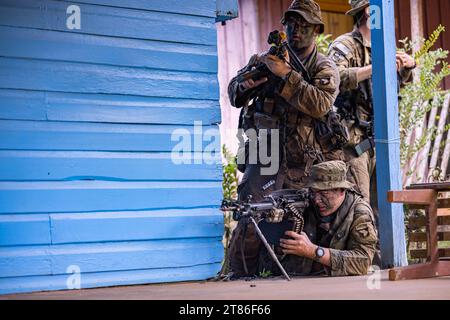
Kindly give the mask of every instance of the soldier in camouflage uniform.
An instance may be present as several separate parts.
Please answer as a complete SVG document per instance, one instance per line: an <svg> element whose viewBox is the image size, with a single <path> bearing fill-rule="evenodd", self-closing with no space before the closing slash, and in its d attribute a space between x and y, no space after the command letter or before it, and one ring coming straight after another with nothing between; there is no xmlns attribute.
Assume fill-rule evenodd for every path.
<svg viewBox="0 0 450 320"><path fill-rule="evenodd" d="M247 66L238 72L238 76L261 62L265 63L275 76L275 81L271 81L267 77L257 81L250 80L239 84L236 77L231 80L228 89L229 96L232 106L239 108L243 108L242 113L243 129L272 129L287 130L286 141L280 141L281 148L286 146L286 153L284 161L284 175L279 184L261 192L260 187L265 184L257 181L259 177L259 166L246 165L243 179L239 187L239 194L241 199L246 199L248 195L252 195L254 200L260 200L264 194L280 188L284 185L293 188L301 188L304 184L304 180L310 167L315 163L327 159L340 159L344 154L335 151L328 141L321 141L315 132L315 125L320 120L326 121L325 117L331 109L338 93L339 77L335 64L325 56L317 52L315 41L317 34L323 33L324 25L321 18L320 7L312 0L296 0L291 5L281 21L285 27L289 43L292 48L304 64L312 79L312 83L308 83L300 72L296 72L287 64L276 56L265 54L256 55L252 56ZM252 93L261 88L265 88L260 95L252 100ZM283 120L283 116L287 116L286 125Z"/></svg>
<svg viewBox="0 0 450 320"><path fill-rule="evenodd" d="M350 0L352 9L346 13L354 18L354 30L339 37L330 45L328 56L337 64L340 75L340 93L335 104L347 120L350 135L349 144L344 148L345 158L349 167L349 180L356 185L366 200L376 206L375 152L373 138L373 125L372 88L371 78L372 74L371 47L371 32L367 22L369 17L369 0ZM404 53L398 52L397 57L397 69L400 84L410 80L415 63L413 58ZM369 143L369 149L358 156L356 151L362 142Z"/></svg>
<svg viewBox="0 0 450 320"><path fill-rule="evenodd" d="M290 46L305 66L312 79L311 83L307 82L301 73L294 70L284 61L276 56L265 54L252 56L247 66L238 72L238 76L243 73L250 70L260 62L265 63L276 79L268 77L255 81L249 80L239 84L236 77L231 80L228 89L229 96L232 106L242 109L240 121L244 130L254 128L258 132L262 129L279 129L282 134L279 143L281 159L280 169L276 176L265 176L260 174L261 164L246 164L243 178L238 188L239 200L246 200L250 194L256 202L270 192L283 188L300 188L304 186L308 172L313 164L326 160L343 159L342 150L336 150L329 138L324 139L316 134L318 123L327 121L326 118L338 94L339 76L336 66L330 59L318 52L315 43L316 36L324 31L319 4L311 0L294 0L284 15L281 21L285 28ZM241 252L245 252L245 260L249 268L248 273L254 273L260 241L252 227L247 228L239 222L230 241L230 266L232 271L240 275L245 274ZM251 96L254 91L263 88L257 97Z"/></svg>
<svg viewBox="0 0 450 320"><path fill-rule="evenodd" d="M353 185L346 180L347 171L346 164L342 161L329 161L313 165L307 186L312 191L313 205L304 213L305 225L302 233L298 234L292 231L286 231L286 239L281 239L280 244L286 257L281 262L287 273L293 275L316 275L321 274L335 276L365 275L368 271L376 249L377 235L373 214L370 205L357 193L352 189ZM260 255L258 265L258 271L269 270L275 275L280 275L280 270L269 256L265 247L261 246Z"/></svg>

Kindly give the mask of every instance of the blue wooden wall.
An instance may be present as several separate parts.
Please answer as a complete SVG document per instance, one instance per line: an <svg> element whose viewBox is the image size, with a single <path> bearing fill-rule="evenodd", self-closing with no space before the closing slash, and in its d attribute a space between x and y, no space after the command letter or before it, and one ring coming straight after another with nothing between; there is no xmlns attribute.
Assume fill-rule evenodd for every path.
<svg viewBox="0 0 450 320"><path fill-rule="evenodd" d="M217 76L216 2L209 0L78 0L73 2L45 0L0 0L0 293L64 289L75 265L80 269L81 288L115 285L203 279L216 275L224 253L221 241L223 229L222 215L218 209L221 198L221 167L219 163L173 164L170 153L178 141L171 141L173 130L182 128L191 132L193 137L202 138L193 126L193 121L202 121L203 130L214 128L220 120L219 91ZM69 30L66 25L68 5L77 4L81 11L81 29ZM191 157L201 156L201 145L192 142Z"/></svg>

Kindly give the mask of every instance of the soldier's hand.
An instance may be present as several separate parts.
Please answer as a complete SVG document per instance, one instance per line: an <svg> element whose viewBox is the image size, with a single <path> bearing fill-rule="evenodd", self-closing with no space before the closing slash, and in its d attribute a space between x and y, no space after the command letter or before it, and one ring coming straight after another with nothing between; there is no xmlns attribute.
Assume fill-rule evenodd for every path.
<svg viewBox="0 0 450 320"><path fill-rule="evenodd" d="M397 69L399 72L401 68L405 68L410 69L414 68L416 65L414 58L404 52L399 51L396 55Z"/></svg>
<svg viewBox="0 0 450 320"><path fill-rule="evenodd" d="M248 80L241 83L240 86L241 91L245 91L256 87L268 81L268 77L264 77L260 79L255 81L251 79Z"/></svg>
<svg viewBox="0 0 450 320"><path fill-rule="evenodd" d="M279 77L283 78L292 71L292 68L283 60L278 57L273 55L268 54L262 57L261 56L261 61L266 64L270 71L275 75Z"/></svg>
<svg viewBox="0 0 450 320"><path fill-rule="evenodd" d="M302 232L301 234L296 233L292 231L286 231L285 234L293 239L280 239L280 245L283 249L283 253L288 254L292 254L305 257L312 258L315 256L315 250L317 246L312 243L306 234L306 233Z"/></svg>

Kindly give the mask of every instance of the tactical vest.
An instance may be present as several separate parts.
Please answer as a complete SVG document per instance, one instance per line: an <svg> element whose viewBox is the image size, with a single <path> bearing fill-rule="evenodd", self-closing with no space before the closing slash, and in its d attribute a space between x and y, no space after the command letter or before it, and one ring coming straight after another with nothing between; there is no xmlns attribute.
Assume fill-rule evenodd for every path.
<svg viewBox="0 0 450 320"><path fill-rule="evenodd" d="M240 128L246 130L252 128L258 131L262 129L280 129L280 155L285 156L285 164L288 170L288 178L295 183L303 184L304 176L309 173L309 169L313 164L327 160L341 160L343 159L339 148L335 148L338 144L336 137L333 133L329 118L315 119L291 106L283 98L273 93L280 89L283 84L282 80L278 78L279 82L273 78L268 80L275 82L268 84L271 89L262 91L249 105L243 107L240 118ZM317 72L318 66L328 57L316 52L306 66L312 78ZM249 64L256 62L256 56L253 56Z"/></svg>

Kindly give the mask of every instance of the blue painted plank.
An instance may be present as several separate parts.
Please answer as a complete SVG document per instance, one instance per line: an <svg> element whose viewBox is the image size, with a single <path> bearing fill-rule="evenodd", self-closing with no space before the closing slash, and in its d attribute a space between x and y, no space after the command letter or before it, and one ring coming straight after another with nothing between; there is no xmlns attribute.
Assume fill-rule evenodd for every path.
<svg viewBox="0 0 450 320"><path fill-rule="evenodd" d="M219 88L216 74L178 72L174 72L137 68L107 66L64 62L56 62L22 59L0 58L0 87L10 89L40 90L79 93L96 93L119 94L177 98L208 99L219 100Z"/></svg>
<svg viewBox="0 0 450 320"><path fill-rule="evenodd" d="M77 266L82 273L87 272L122 271L131 270L161 268L177 268L195 265L220 262L223 257L223 246L219 238L189 239L175 241L171 240L104 243L23 247L0 247L0 274L4 277L12 277L67 274L69 266ZM50 261L51 271L48 271L48 261ZM36 265L43 266L35 270Z"/></svg>
<svg viewBox="0 0 450 320"><path fill-rule="evenodd" d="M54 246L50 249L52 261L53 274L65 274L68 266L72 264L79 266L82 272L90 272L131 270L159 268L174 268L187 267L200 264L217 263L221 261L223 257L223 246L219 238L215 239L191 239L176 241L161 241L141 242L119 243L92 245L80 245Z"/></svg>
<svg viewBox="0 0 450 320"><path fill-rule="evenodd" d="M221 263L212 263L208 264L198 265L187 267L137 270L110 272L92 273L81 273L80 278L81 288L89 288L107 286L142 284L167 282L186 281L202 280L214 277L221 268ZM0 278L0 294L52 290L63 290L68 289L67 283L70 282L70 275L59 275L57 276L44 276L26 277Z"/></svg>
<svg viewBox="0 0 450 320"><path fill-rule="evenodd" d="M400 147L400 139L398 113L398 106L396 61L395 57L396 51L394 5L394 1L371 0L371 5L379 10L380 16L381 28L372 28L373 82L374 100L375 137L377 156L377 177L378 205L380 217L379 230L382 262L383 268L406 265L407 263L403 209L401 204L392 204L387 202L387 190L401 190Z"/></svg>
<svg viewBox="0 0 450 320"><path fill-rule="evenodd" d="M0 149L25 150L53 150L134 151L171 152L182 141L191 141L191 146L185 150L204 152L207 145L220 146L220 132L216 126L207 126L203 128L203 132L194 132L193 126L145 125L89 123L30 121L0 120ZM205 136L209 131L213 136L212 141L208 141ZM196 146L195 141L201 142ZM175 135L179 131L179 136Z"/></svg>
<svg viewBox="0 0 450 320"><path fill-rule="evenodd" d="M188 155L191 160L191 164L178 164L172 157L171 153L103 152L56 151L0 151L0 180L16 181L51 180L70 180L87 179L110 180L208 180L222 181L221 156L218 152L213 163L202 161L202 153L192 153ZM201 162L196 165L196 161Z"/></svg>
<svg viewBox="0 0 450 320"><path fill-rule="evenodd" d="M43 214L39 214L37 215L0 215L0 246L34 245L51 243L50 230L50 219L49 215Z"/></svg>
<svg viewBox="0 0 450 320"><path fill-rule="evenodd" d="M225 21L233 19L238 17L238 11L239 7L238 0L216 0L217 7L216 14L217 16L216 21Z"/></svg>
<svg viewBox="0 0 450 320"><path fill-rule="evenodd" d="M86 94L79 94L48 92L37 91L0 89L0 119L25 120L43 120L89 122L164 124L178 124L193 125L195 121L200 121L206 125L220 122L220 110L219 101L207 100L177 99L118 95Z"/></svg>
<svg viewBox="0 0 450 320"><path fill-rule="evenodd" d="M0 47L0 55L6 57L12 57L77 62L103 64L122 66L151 68L180 71L187 71L217 73L217 51L216 46L194 45L133 39L115 38L103 36L85 35L74 33L61 33L63 32L7 27L0 27L0 43L9 43Z"/></svg>
<svg viewBox="0 0 450 320"><path fill-rule="evenodd" d="M216 17L216 10L215 1L207 0L191 0L187 1L183 0L129 0L125 1L121 0L77 0L76 3L94 4L119 7L154 11L178 13L183 14L196 15L210 17Z"/></svg>
<svg viewBox="0 0 450 320"><path fill-rule="evenodd" d="M145 11L83 4L79 4L81 21L80 29L69 30L66 25L66 21L70 15L66 13L67 8L74 3L70 2L45 0L1 0L0 5L0 25L49 30L54 30L77 33L154 40L197 44L216 45L216 37L215 20L209 17L193 16L160 12Z"/></svg>
<svg viewBox="0 0 450 320"><path fill-rule="evenodd" d="M47 118L46 114L45 97L46 96L44 92L38 92L11 90L0 89L0 119L39 120L46 120Z"/></svg>
<svg viewBox="0 0 450 320"><path fill-rule="evenodd" d="M99 181L91 181L25 182L0 182L0 213L38 213L92 211L143 210L165 208L177 208L216 207L220 205L222 196L221 182L133 182Z"/></svg>
<svg viewBox="0 0 450 320"><path fill-rule="evenodd" d="M45 275L52 275L52 262L48 252L49 246L22 246L20 247L0 247L0 280L1 280L7 277L22 276Z"/></svg>
<svg viewBox="0 0 450 320"><path fill-rule="evenodd" d="M62 213L54 214L28 214L0 215L0 246L46 245L57 244L99 242L148 240L221 237L223 233L223 214L217 209L203 208L201 209L139 211L73 213L67 214Z"/></svg>
<svg viewBox="0 0 450 320"><path fill-rule="evenodd" d="M203 208L201 209L167 210L120 212L104 212L61 214L51 214L52 240L54 244L89 242L140 240L173 239L211 237L223 237L223 214L217 209Z"/></svg>

